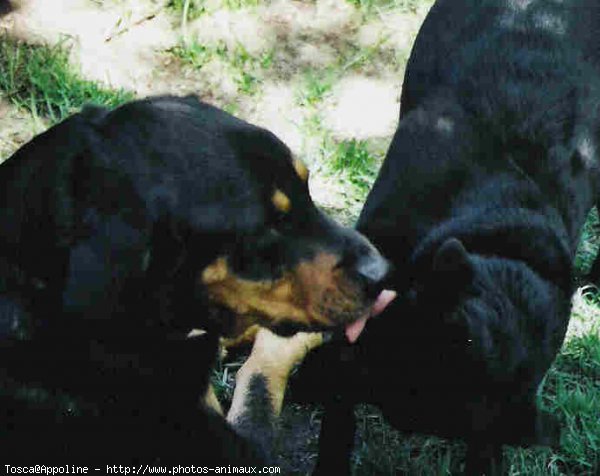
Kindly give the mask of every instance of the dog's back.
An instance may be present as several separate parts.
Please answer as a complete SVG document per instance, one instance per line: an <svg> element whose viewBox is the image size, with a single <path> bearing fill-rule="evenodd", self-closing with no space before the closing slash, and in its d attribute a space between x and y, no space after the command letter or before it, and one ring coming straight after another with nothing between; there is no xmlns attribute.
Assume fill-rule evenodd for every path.
<svg viewBox="0 0 600 476"><path fill-rule="evenodd" d="M484 167L484 175L492 169L515 168L534 181L562 215L573 245L578 239L581 220L593 191L580 171L596 173L597 132L600 90L600 45L596 35L600 30L600 5L590 1L550 2L535 0L485 1L467 0L441 0L434 5L421 30L408 63L401 103L401 119L413 113L392 143L386 162L361 214L358 227L375 235L384 235L388 223L393 230L404 227L412 232L422 226L424 219L409 213L410 221L405 218L407 206L399 206L397 214L386 205L392 202L399 204L414 203L426 188L428 200L419 202L416 213L423 216L423 208L429 206L426 221L434 213L440 218L452 212L460 198L447 194L460 190L459 180L479 180L472 167ZM407 258L419 237L409 238L403 253ZM457 157L461 157L469 176L456 171ZM414 181L414 170L420 170L428 176ZM419 133L428 134L428 142L414 137ZM454 184L446 184L449 173L454 174ZM399 181L385 180L390 175L399 177ZM405 150L411 150L412 157L403 156ZM428 130L421 126L430 121Z"/></svg>

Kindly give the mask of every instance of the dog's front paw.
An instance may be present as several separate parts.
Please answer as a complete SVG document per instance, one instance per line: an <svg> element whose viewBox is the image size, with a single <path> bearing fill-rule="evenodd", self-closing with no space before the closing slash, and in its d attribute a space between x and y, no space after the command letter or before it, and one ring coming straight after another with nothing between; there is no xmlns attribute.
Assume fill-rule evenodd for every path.
<svg viewBox="0 0 600 476"><path fill-rule="evenodd" d="M323 343L322 333L299 333L291 337L281 337L266 329L261 328L256 335L251 354L236 374L236 387L231 407L227 418L230 422L237 420L252 404L252 393L249 388L255 383L260 381L266 394L272 416L278 416L281 410L288 378L295 365L301 362L308 352Z"/></svg>

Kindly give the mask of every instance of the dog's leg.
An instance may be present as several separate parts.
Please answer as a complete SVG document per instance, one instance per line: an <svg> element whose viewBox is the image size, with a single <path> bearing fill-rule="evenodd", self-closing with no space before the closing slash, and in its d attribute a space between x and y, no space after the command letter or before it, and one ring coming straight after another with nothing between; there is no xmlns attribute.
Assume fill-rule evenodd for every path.
<svg viewBox="0 0 600 476"><path fill-rule="evenodd" d="M478 442L468 441L465 469L465 476L501 476L503 473L503 459L502 446L483 442Z"/></svg>
<svg viewBox="0 0 600 476"><path fill-rule="evenodd" d="M350 460L354 443L355 427L354 405L347 401L343 400L336 402L331 402L326 404L322 422L319 443L319 458L313 475L350 475Z"/></svg>
<svg viewBox="0 0 600 476"><path fill-rule="evenodd" d="M205 393L201 400L200 404L205 408L214 412L218 415L224 416L223 409L216 395L213 385L209 382ZM202 329L194 329L188 333L188 339L202 336L206 335L206 331ZM219 344L219 351L222 355L223 350Z"/></svg>
<svg viewBox="0 0 600 476"><path fill-rule="evenodd" d="M309 351L322 343L322 335L317 333L299 333L290 338L280 337L265 329L261 329L257 334L251 354L236 375L236 387L227 420L239 434L254 442L266 456L270 456L273 440L275 419L280 413L289 374L295 365L300 362Z"/></svg>

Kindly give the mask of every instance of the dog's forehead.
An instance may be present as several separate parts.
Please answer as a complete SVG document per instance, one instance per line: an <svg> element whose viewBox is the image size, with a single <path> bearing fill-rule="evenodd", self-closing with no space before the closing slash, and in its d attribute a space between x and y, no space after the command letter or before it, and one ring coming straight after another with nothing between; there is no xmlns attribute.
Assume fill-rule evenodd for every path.
<svg viewBox="0 0 600 476"><path fill-rule="evenodd" d="M184 138L187 157L199 165L191 172L195 177L190 195L196 197L195 211L203 210L204 221L210 221L215 226L221 216L225 222L232 213L236 214L235 223L239 222L241 216L252 217L254 224L260 223L273 212L286 214L306 207L309 200L306 184L308 180L308 169L302 160L294 156L288 147L273 133L192 98L175 99L169 98L157 98L151 101L128 107L147 109L153 112L145 120L157 126L163 126L160 130L165 140L170 139L174 131L178 131ZM204 207L207 196L212 199ZM167 169L171 161L165 161ZM158 144L165 143L157 140Z"/></svg>

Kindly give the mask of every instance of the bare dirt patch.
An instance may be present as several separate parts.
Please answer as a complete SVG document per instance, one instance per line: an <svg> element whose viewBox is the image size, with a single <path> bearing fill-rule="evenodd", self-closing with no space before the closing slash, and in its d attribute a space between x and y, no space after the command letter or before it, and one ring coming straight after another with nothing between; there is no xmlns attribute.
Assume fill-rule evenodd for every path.
<svg viewBox="0 0 600 476"><path fill-rule="evenodd" d="M8 155L21 145L29 140L37 133L41 132L46 127L42 120L34 118L31 114L19 109L0 97L0 162L6 159Z"/></svg>
<svg viewBox="0 0 600 476"><path fill-rule="evenodd" d="M346 76L340 80L334 89L331 96L322 106L325 124L335 136L341 139L351 139L390 138L394 131L398 121L400 88L399 82L391 79L373 78L367 76L355 74Z"/></svg>

